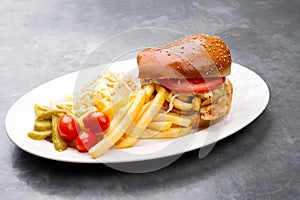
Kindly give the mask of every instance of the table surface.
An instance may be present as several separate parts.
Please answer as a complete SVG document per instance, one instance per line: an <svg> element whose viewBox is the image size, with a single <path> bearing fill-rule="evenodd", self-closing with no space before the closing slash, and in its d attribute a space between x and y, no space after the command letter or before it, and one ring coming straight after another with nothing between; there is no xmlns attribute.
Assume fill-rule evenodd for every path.
<svg viewBox="0 0 300 200"><path fill-rule="evenodd" d="M221 0L207 0L165 1L159 0L125 1L121 0L109 1L73 1L51 0L32 1L0 0L0 72L1 134L0 145L2 149L0 153L0 192L3 199L100 199L164 199L168 198L179 199L300 199L300 154L299 139L300 95L299 91L300 79L300 24L300 0L255 0L251 1ZM269 105L258 119L232 136L217 143L211 152L201 160L198 156L199 150L186 153L175 162L164 168L153 172L137 174L120 172L102 164L76 164L53 161L31 155L20 149L11 142L6 133L4 123L7 110L20 97L33 88L56 77L80 69L91 52L111 36L126 31L134 30L143 27L162 27L166 30L174 30L184 35L203 33L220 36L230 47L233 61L246 66L261 76L267 83L271 92ZM111 39L108 45L104 46L109 54L127 45L119 41L114 43ZM110 55L99 52L102 62ZM148 41L146 35L139 40Z"/></svg>

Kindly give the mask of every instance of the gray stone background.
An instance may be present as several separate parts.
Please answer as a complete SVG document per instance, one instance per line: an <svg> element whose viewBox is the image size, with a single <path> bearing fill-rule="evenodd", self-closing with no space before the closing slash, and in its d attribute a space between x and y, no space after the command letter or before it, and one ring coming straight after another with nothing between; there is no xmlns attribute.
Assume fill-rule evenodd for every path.
<svg viewBox="0 0 300 200"><path fill-rule="evenodd" d="M300 164L299 131L300 104L299 100L300 70L300 0L205 0L201 1L191 0L180 1L146 0L137 1L115 0L110 1L32 0L0 0L0 104L1 108L0 115L1 122L0 131L0 189L1 199L141 199L296 199L300 199L299 164ZM148 26L168 28L179 31L186 35L197 33L205 33L220 36L230 47L234 62L247 66L265 79L271 91L271 99L264 113L255 121L234 135L218 143L210 154L203 159L198 159L198 150L187 153L171 165L159 171L143 174L131 174L119 172L100 164L95 165L63 163L44 159L29 154L21 150L10 141L5 131L4 122L7 110L18 98L35 87L58 76L78 70L84 59L95 46L110 36L120 32Z"/></svg>

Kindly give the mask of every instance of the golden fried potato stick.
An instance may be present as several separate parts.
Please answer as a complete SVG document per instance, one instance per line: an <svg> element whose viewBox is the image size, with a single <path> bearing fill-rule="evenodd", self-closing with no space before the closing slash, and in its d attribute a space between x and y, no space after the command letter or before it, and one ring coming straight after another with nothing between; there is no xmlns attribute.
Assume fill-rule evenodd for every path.
<svg viewBox="0 0 300 200"><path fill-rule="evenodd" d="M146 98L150 98L150 97L153 93L155 89L154 85L152 82L151 84L147 84L144 88L146 93Z"/></svg>
<svg viewBox="0 0 300 200"><path fill-rule="evenodd" d="M90 155L94 158L96 158L102 155L117 142L125 133L128 129L132 123L132 120L135 119L142 106L145 103L146 97L144 88L138 91L138 92L135 99L133 99L133 101L129 108L125 109L124 113L120 111L116 114L115 118L109 128L106 132L105 137L93 147L89 150Z"/></svg>
<svg viewBox="0 0 300 200"><path fill-rule="evenodd" d="M174 124L187 127L190 126L191 122L192 122L191 119L190 119L186 117L181 117L181 116L169 113L165 114L167 113L158 113L154 119L152 120L155 122L159 121L160 122L169 121L173 123Z"/></svg>
<svg viewBox="0 0 300 200"><path fill-rule="evenodd" d="M107 109L108 104L107 106L108 102L104 101L100 101L99 99L95 99L94 101L94 105L98 110L103 111L106 107Z"/></svg>
<svg viewBox="0 0 300 200"><path fill-rule="evenodd" d="M151 101L148 102L142 106L142 107L137 116L136 120L135 121L134 120L135 124L133 124L130 130L132 130L137 123L137 122L143 115L151 104L153 102Z"/></svg>
<svg viewBox="0 0 300 200"><path fill-rule="evenodd" d="M174 94L171 92L166 92L166 101L171 102L172 102L172 105L176 108L182 110L192 110L190 109L194 106L193 105L192 103L188 103L183 101L178 98L179 96L175 98L174 98ZM160 87L156 85L156 88L159 89ZM173 97L174 99L172 100Z"/></svg>
<svg viewBox="0 0 300 200"><path fill-rule="evenodd" d="M134 127L131 132L127 132L127 138L126 138L118 143L117 147L120 148L125 148L133 146L135 144L149 124L157 114L161 108L163 103L164 103L166 95L166 90L162 87L160 87L158 91L158 92L148 108L147 108L145 112Z"/></svg>
<svg viewBox="0 0 300 200"><path fill-rule="evenodd" d="M165 122L151 122L148 127L148 128L159 131L165 131L170 129L172 125L172 122L168 121L163 121Z"/></svg>
<svg viewBox="0 0 300 200"><path fill-rule="evenodd" d="M193 109L193 104L191 103L187 103L180 100L176 98L175 98L172 103L175 108L182 110L189 110L187 111L191 110L192 107Z"/></svg>
<svg viewBox="0 0 300 200"><path fill-rule="evenodd" d="M139 113L136 118L133 122L135 123L131 124L130 129L129 127L128 132L131 132L134 127L135 125L136 127L137 122L143 115L151 104L152 102L152 100L143 105ZM153 93L155 89L154 86L154 84L149 84L144 87L146 94L146 98L148 99ZM126 133L125 136L124 134L116 144L115 146L118 147L120 143L128 137Z"/></svg>
<svg viewBox="0 0 300 200"><path fill-rule="evenodd" d="M142 106L142 107L136 119L135 121L134 119L134 124L133 122L127 132L131 132L136 125L138 120L141 118L146 111L146 108L147 110L150 105L151 105L152 101L150 101L148 102ZM129 136L126 134L124 135L120 138L120 139L115 145L118 149L119 144L123 142L122 141L126 139Z"/></svg>
<svg viewBox="0 0 300 200"><path fill-rule="evenodd" d="M201 110L200 109L201 101L200 97L195 96L192 100L193 107L192 110L197 111Z"/></svg>
<svg viewBox="0 0 300 200"><path fill-rule="evenodd" d="M106 113L104 114L108 115L111 120L112 120L113 116L113 113L117 113L120 109L128 104L129 100L129 96L127 96L122 98L112 102L113 103L106 102L108 101L103 101L103 102L97 99L94 102L95 107L100 111Z"/></svg>
<svg viewBox="0 0 300 200"><path fill-rule="evenodd" d="M186 135L190 133L192 129L192 126L187 126L189 127L175 128L170 128L169 130L165 131L159 131L151 129L146 129L143 133L141 137L141 138L146 139L162 139L175 138L180 137Z"/></svg>
<svg viewBox="0 0 300 200"><path fill-rule="evenodd" d="M134 124L132 124L129 130L131 131L133 128L137 123L137 122L142 116L146 111L151 104L152 101L150 101L148 102L142 106L141 110L139 110L139 112L136 117L137 118L133 119ZM146 85L143 89L145 90L146 100L153 94L155 87L154 89L154 84L150 84Z"/></svg>

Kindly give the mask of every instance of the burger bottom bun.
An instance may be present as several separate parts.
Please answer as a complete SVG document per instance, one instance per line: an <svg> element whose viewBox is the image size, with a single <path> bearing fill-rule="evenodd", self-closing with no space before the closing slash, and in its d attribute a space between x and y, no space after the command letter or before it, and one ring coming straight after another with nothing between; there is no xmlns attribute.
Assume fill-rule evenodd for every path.
<svg viewBox="0 0 300 200"><path fill-rule="evenodd" d="M204 120L200 118L200 120L198 122L198 129L204 129L218 122L219 122L224 119L227 115L227 114L227 113L220 116L216 119L212 120Z"/></svg>

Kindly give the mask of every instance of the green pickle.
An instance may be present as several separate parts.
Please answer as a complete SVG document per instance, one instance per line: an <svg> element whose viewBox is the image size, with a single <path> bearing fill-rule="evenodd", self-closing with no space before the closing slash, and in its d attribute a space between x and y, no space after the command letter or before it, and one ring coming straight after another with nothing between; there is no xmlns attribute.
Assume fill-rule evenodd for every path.
<svg viewBox="0 0 300 200"><path fill-rule="evenodd" d="M36 120L34 124L34 131L44 131L51 130L52 126L52 124L51 120L42 120L40 121Z"/></svg>
<svg viewBox="0 0 300 200"><path fill-rule="evenodd" d="M50 135L43 139L45 140L51 143L52 143L52 134Z"/></svg>
<svg viewBox="0 0 300 200"><path fill-rule="evenodd" d="M58 125L58 121L59 119L58 117L53 115L52 118L52 142L54 146L55 150L59 151L60 152L65 150L69 147L68 146L67 142L62 139L59 134L57 129Z"/></svg>
<svg viewBox="0 0 300 200"><path fill-rule="evenodd" d="M42 120L51 119L51 116L53 120L53 115L58 115L62 113L67 113L67 111L66 110L58 109L52 109L47 111L46 111L42 113L36 117L36 120L40 121Z"/></svg>
<svg viewBox="0 0 300 200"><path fill-rule="evenodd" d="M45 139L45 138L50 136L51 134L51 130L47 130L45 131L30 131L28 134L29 137L35 140L40 140Z"/></svg>
<svg viewBox="0 0 300 200"><path fill-rule="evenodd" d="M44 113L44 112L49 110L49 107L43 106L41 106L37 104L35 104L34 109L34 111L36 115L37 116L43 113Z"/></svg>
<svg viewBox="0 0 300 200"><path fill-rule="evenodd" d="M55 106L59 109L65 110L69 113L73 112L72 111L72 106L64 104L59 104Z"/></svg>

